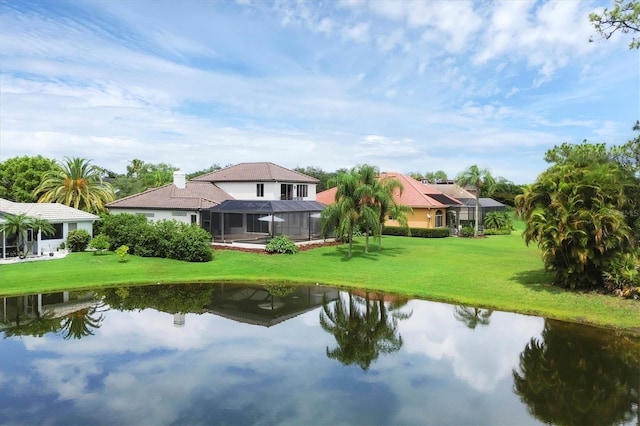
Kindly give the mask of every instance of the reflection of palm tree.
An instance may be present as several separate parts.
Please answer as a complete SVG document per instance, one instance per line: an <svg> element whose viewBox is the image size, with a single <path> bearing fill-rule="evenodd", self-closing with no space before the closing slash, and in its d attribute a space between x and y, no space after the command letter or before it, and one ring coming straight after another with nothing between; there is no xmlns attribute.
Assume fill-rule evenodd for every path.
<svg viewBox="0 0 640 426"><path fill-rule="evenodd" d="M473 308L462 305L459 305L455 307L454 317L458 320L464 323L467 327L471 329L475 329L479 325L489 325L490 321L490 317L493 312L492 310L477 308L479 307L473 307Z"/></svg>
<svg viewBox="0 0 640 426"><path fill-rule="evenodd" d="M35 316L31 316L23 315L18 311L13 319L4 324L4 338L20 336L30 336L41 337L48 333L55 333L60 327L60 318L54 318L52 313L46 313L42 315L35 309Z"/></svg>
<svg viewBox="0 0 640 426"><path fill-rule="evenodd" d="M408 314L395 313L389 314L382 298L378 300L370 300L368 295L364 298L355 297L349 291L347 301L342 297L338 298L331 309L327 301L323 301L323 308L320 314L320 325L326 331L334 335L338 346L332 350L327 349L327 356L332 359L336 359L345 365L356 364L366 371L380 354L397 352L402 347L402 338L397 333L397 324L398 318L402 318ZM356 305L364 303L364 311Z"/></svg>
<svg viewBox="0 0 640 426"><path fill-rule="evenodd" d="M573 324L550 320L546 320L541 340L532 338L520 356L519 369L513 371L515 392L528 407L529 412L543 422L550 424L621 424L630 422L638 413L637 405L640 397L640 341L633 339L624 340L612 333L604 337L600 330L593 330Z"/></svg>
<svg viewBox="0 0 640 426"><path fill-rule="evenodd" d="M93 330L100 327L104 317L100 312L99 316L95 316L98 311L98 306L95 305L88 308L85 308L67 315L63 318L61 328L65 340L72 338L79 339L93 334Z"/></svg>

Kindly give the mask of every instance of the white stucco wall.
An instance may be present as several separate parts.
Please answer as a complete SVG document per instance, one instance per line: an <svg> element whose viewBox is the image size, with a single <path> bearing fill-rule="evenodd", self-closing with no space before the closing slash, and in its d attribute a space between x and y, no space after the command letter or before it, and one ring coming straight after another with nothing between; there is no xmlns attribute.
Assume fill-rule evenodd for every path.
<svg viewBox="0 0 640 426"><path fill-rule="evenodd" d="M162 220L176 220L187 224L191 224L191 215L195 215L197 224L200 224L200 214L196 211L172 210L144 209L126 209L110 208L109 211L113 214L127 213L132 214L140 214L145 215L149 221L153 221L156 222Z"/></svg>
<svg viewBox="0 0 640 426"><path fill-rule="evenodd" d="M294 185L293 193L295 199L296 193L296 189L297 183L285 182L219 182L215 184L229 194L238 200L279 200L281 193L281 184L290 184ZM304 184L308 186L308 196L303 198L304 200L311 201L316 201L316 184ZM259 183L264 183L264 197L257 197L256 185Z"/></svg>
<svg viewBox="0 0 640 426"><path fill-rule="evenodd" d="M66 246L66 240L70 231L68 225L76 223L76 230L83 230L88 231L89 235L93 237L93 222L76 222L73 221L69 222L63 222L63 239L42 239L33 245L32 252L35 254L42 252L56 251L60 245L60 244L64 242ZM59 222L52 222L52 224L61 223Z"/></svg>

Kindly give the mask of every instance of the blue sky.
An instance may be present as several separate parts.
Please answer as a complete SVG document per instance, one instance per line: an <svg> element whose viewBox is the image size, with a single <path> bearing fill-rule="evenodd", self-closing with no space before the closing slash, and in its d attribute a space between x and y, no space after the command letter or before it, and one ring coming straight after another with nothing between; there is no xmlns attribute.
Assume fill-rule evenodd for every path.
<svg viewBox="0 0 640 426"><path fill-rule="evenodd" d="M417 172L443 170L452 177L474 163L517 183L531 183L545 168L544 151L563 142L579 143L583 140L620 144L633 137L632 126L640 116L640 51L627 49L631 36L620 35L606 41L596 37L587 15L610 5L608 1L371 1L130 1L0 1L0 161L19 155L41 155L58 159L71 155L92 159L95 164L123 174L130 159L168 163L190 172L211 166L268 160L289 168L313 166L329 171L369 162L384 171Z"/></svg>

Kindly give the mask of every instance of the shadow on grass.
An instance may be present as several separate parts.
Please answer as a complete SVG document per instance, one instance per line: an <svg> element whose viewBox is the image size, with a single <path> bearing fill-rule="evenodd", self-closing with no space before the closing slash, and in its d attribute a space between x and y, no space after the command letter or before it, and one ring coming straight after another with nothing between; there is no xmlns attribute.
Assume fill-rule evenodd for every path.
<svg viewBox="0 0 640 426"><path fill-rule="evenodd" d="M380 256L391 257L396 257L406 251L404 248L385 248L384 244L379 250L378 245L369 245L369 253L364 253L364 244L356 243L354 242L352 249L352 257L348 258L348 244L343 244L336 246L334 250L327 251L321 255L327 257L339 258L343 261L347 261L358 258L376 261L380 260Z"/></svg>
<svg viewBox="0 0 640 426"><path fill-rule="evenodd" d="M536 270L524 271L514 274L510 280L535 291L545 291L551 293L561 293L566 290L551 284L552 278L551 274L542 269L538 269Z"/></svg>

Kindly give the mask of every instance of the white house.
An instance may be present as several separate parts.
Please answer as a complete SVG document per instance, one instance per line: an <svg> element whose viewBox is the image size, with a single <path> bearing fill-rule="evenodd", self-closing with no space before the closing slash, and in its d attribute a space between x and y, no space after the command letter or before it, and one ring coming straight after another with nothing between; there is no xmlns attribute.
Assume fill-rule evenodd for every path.
<svg viewBox="0 0 640 426"><path fill-rule="evenodd" d="M55 250L66 240L69 233L74 230L85 229L91 236L93 232L93 222L100 219L100 217L59 203L19 203L0 198L0 222L4 222L7 216L22 214L35 218L47 219L53 226L56 232L50 236L38 234L34 236L31 231L27 231L27 244L32 247L32 253L37 254L43 251ZM3 259L17 251L15 236L6 235L3 231L1 238L1 254Z"/></svg>
<svg viewBox="0 0 640 426"><path fill-rule="evenodd" d="M175 172L173 183L126 197L107 204L109 211L114 214L123 213L142 214L152 221L172 219L191 224L198 224L215 236L225 232L238 234L245 233L268 234L267 228L273 233L275 226L270 226L262 221L264 216L274 212L273 208L286 209L282 213L297 213L307 217L306 226L295 223L296 231L288 230L287 233L310 235L309 216L322 210L323 206L316 202L316 187L319 181L313 177L282 167L270 162L256 162L252 163L242 163L199 176L187 182L184 172ZM253 211L251 205L243 204L241 211L227 209L228 201L267 201L269 210ZM219 206L223 209L216 212L211 211ZM285 233L284 224L279 224L280 229ZM292 206L291 201L299 201L298 205Z"/></svg>

